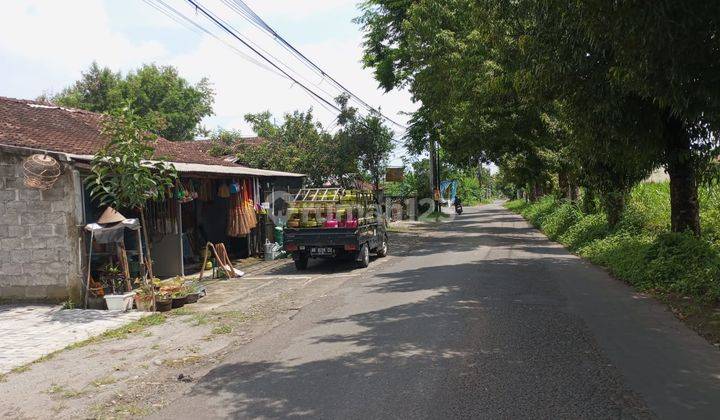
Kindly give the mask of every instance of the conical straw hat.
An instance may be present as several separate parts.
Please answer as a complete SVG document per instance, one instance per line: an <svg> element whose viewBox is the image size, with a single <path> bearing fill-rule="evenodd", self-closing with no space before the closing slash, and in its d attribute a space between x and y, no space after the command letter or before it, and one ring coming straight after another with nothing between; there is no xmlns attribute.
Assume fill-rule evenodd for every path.
<svg viewBox="0 0 720 420"><path fill-rule="evenodd" d="M111 207L107 207L106 209L100 217L97 223L100 224L107 224L120 222L126 220L124 216Z"/></svg>

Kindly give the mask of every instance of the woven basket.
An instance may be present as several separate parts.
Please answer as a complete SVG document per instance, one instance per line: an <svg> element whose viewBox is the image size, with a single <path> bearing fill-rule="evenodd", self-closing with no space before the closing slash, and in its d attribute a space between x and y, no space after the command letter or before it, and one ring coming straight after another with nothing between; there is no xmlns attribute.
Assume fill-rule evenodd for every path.
<svg viewBox="0 0 720 420"><path fill-rule="evenodd" d="M29 188L44 190L50 190L61 174L61 167L57 160L47 155L41 154L34 154L25 159L23 163L24 179L24 184Z"/></svg>

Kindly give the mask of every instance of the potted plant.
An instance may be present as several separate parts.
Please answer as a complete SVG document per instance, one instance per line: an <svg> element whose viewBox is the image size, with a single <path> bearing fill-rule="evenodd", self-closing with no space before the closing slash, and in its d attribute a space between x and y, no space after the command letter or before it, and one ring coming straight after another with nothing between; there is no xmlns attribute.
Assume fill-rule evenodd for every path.
<svg viewBox="0 0 720 420"><path fill-rule="evenodd" d="M200 296L200 286L196 282L192 282L186 285L186 286L188 294L187 295L187 302L188 304L195 303L197 302Z"/></svg>
<svg viewBox="0 0 720 420"><path fill-rule="evenodd" d="M187 302L188 290L182 285L178 290L171 295L172 301L172 309L183 307Z"/></svg>
<svg viewBox="0 0 720 420"><path fill-rule="evenodd" d="M135 292L131 291L125 292L125 277L117 266L108 263L104 271L103 278L106 289L109 288L110 294L106 293L105 292L104 297L108 310L125 311L132 309L133 299Z"/></svg>
<svg viewBox="0 0 720 420"><path fill-rule="evenodd" d="M166 312L172 309L172 299L170 295L166 293L162 292L156 292L155 297L155 303L156 311L161 312Z"/></svg>
<svg viewBox="0 0 720 420"><path fill-rule="evenodd" d="M135 289L135 293L134 298L137 309L141 311L152 312L153 310L153 302L155 293L154 289L151 285L145 284Z"/></svg>

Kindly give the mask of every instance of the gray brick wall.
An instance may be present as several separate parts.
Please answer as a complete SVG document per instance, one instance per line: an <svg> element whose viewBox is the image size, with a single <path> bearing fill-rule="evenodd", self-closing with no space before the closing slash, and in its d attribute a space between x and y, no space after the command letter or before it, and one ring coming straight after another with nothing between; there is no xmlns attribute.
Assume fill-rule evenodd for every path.
<svg viewBox="0 0 720 420"><path fill-rule="evenodd" d="M79 232L76 225L74 184L70 168L64 167L62 176L49 191L42 191L26 188L23 183L22 160L28 155L0 149L0 301L32 300L37 301L60 301L71 297L75 299L79 297L81 279L78 251Z"/></svg>

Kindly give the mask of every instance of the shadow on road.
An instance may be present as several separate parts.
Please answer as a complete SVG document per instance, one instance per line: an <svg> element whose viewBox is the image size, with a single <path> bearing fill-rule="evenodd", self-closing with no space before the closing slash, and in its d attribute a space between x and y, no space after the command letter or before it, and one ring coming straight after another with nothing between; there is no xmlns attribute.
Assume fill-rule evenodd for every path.
<svg viewBox="0 0 720 420"><path fill-rule="evenodd" d="M442 236L418 244L409 256L429 255L446 250L466 251L482 245L521 250L515 257L463 261L457 264L437 264L380 274L365 284L368 306L382 307L335 318L325 318L314 323L310 343L304 349L309 358L225 364L213 370L192 389L192 394L220 399L223 412L230 417L396 418L519 417L642 417L648 414L639 399L625 389L617 373L602 356L583 322L567 311L564 299L547 270L578 263L524 226L486 226L484 221L497 213L498 224L515 220L502 210L484 210L483 220L469 219L442 225Z"/></svg>

